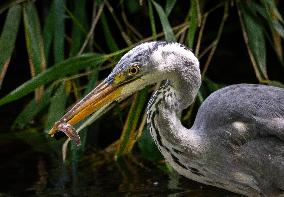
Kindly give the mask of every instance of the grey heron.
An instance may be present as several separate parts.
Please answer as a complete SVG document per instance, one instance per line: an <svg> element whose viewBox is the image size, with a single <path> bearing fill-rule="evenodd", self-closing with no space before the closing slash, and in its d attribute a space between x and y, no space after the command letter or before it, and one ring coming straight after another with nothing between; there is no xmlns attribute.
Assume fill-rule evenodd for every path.
<svg viewBox="0 0 284 197"><path fill-rule="evenodd" d="M58 121L54 125L49 134L54 135L59 129L79 144L80 140L73 127L78 122L95 111L110 105L114 101L119 101L148 85L163 81L162 85L150 99L147 109L147 125L156 144L168 163L179 173L188 178L204 184L210 185L248 196L277 196L284 195L284 89L270 86L253 84L241 84L228 86L213 93L206 99L200 107L193 125L190 129L185 128L178 117L182 110L188 107L194 100L201 84L201 78L198 60L191 51L181 44L172 42L157 41L159 42L149 42L138 45L123 56L108 77L80 101Z"/></svg>

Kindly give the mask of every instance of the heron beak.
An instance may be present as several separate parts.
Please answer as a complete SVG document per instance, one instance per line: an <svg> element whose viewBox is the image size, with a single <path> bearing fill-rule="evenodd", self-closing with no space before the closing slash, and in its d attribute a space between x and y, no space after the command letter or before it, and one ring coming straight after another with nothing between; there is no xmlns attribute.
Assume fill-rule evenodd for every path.
<svg viewBox="0 0 284 197"><path fill-rule="evenodd" d="M62 131L69 137L77 142L77 145L80 141L80 138L73 128L74 125L102 107L112 103L120 98L122 90L123 85L113 85L110 83L105 81L100 84L93 90L76 104L57 122L54 125L48 134L52 136L59 130Z"/></svg>

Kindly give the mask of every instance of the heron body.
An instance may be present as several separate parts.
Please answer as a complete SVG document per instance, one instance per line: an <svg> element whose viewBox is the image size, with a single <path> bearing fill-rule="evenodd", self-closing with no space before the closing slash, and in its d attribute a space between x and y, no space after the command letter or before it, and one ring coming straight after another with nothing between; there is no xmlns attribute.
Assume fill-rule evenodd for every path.
<svg viewBox="0 0 284 197"><path fill-rule="evenodd" d="M163 81L162 85L150 99L147 109L147 124L153 138L159 149L169 164L178 172L188 178L205 184L214 186L249 196L280 196L284 194L284 90L276 87L262 85L244 84L228 86L213 93L205 100L199 109L193 125L190 129L183 127L178 115L193 102L201 83L199 62L192 52L181 44L164 42L148 42L137 46L124 55L112 72L99 86L78 103L57 122L51 131L51 135L64 124L70 127L94 111L107 106L116 100L121 100L148 85Z"/></svg>

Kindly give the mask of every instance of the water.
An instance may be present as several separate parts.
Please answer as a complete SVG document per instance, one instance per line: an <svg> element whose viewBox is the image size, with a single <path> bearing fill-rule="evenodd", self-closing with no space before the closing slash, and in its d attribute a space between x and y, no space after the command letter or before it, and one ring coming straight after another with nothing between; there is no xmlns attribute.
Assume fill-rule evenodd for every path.
<svg viewBox="0 0 284 197"><path fill-rule="evenodd" d="M238 196L228 192L212 187L206 186L189 180L173 172L168 175L151 162L148 161L137 155L125 157L118 162L114 162L106 153L94 153L94 151L89 151L78 163L74 164L70 162L64 166L59 156L50 154L51 150L45 150L42 147L36 150L29 145L17 139L10 139L0 140L0 154L1 158L0 169L0 196L83 196L167 196L171 197L182 196Z"/></svg>

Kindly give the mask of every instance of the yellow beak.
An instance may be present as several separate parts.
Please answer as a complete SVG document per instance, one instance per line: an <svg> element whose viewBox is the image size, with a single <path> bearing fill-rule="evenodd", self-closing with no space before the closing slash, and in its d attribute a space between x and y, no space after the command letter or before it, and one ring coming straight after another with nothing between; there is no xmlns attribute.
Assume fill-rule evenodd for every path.
<svg viewBox="0 0 284 197"><path fill-rule="evenodd" d="M85 118L89 115L106 105L111 103L116 100L120 97L123 85L121 86L110 85L108 82L103 82L82 99L71 108L58 122L56 122L49 132L52 137L58 130L62 131L69 137L77 142L77 144L80 144L80 139L78 135L73 128L74 125Z"/></svg>

